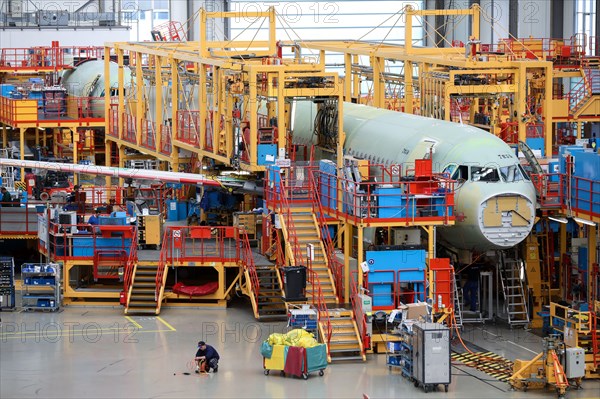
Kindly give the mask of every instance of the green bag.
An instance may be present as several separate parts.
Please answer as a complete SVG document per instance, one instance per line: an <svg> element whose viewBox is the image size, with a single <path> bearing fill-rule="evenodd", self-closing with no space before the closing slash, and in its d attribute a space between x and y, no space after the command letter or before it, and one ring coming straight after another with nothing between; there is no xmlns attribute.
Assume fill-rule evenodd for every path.
<svg viewBox="0 0 600 399"><path fill-rule="evenodd" d="M267 341L263 341L263 342L261 346L261 353L264 358L270 359L272 355L273 350L273 346L268 343Z"/></svg>

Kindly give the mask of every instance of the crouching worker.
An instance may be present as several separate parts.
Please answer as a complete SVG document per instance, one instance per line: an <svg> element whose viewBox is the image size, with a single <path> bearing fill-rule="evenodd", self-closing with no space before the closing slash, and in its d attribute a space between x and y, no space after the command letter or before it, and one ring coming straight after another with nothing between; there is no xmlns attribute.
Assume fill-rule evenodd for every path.
<svg viewBox="0 0 600 399"><path fill-rule="evenodd" d="M211 368L215 373L218 372L218 362L220 358L218 353L215 348L210 345L207 345L203 340L198 343L198 349L195 356L196 363L197 361L196 373L203 372L209 372Z"/></svg>

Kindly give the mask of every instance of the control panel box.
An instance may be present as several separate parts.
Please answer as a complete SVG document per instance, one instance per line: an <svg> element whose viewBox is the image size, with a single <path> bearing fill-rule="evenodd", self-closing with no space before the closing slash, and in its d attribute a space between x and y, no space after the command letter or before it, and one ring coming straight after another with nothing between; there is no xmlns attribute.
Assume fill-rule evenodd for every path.
<svg viewBox="0 0 600 399"><path fill-rule="evenodd" d="M565 374L568 379L577 378L581 378L585 376L585 352L583 348L577 347L571 348L566 348L565 353Z"/></svg>

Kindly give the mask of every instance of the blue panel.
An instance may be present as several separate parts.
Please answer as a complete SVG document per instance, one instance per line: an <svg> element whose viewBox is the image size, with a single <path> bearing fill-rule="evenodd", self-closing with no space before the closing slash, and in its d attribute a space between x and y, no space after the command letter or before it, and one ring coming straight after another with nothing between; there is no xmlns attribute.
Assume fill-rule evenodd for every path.
<svg viewBox="0 0 600 399"><path fill-rule="evenodd" d="M413 217L415 214L415 202L414 197L403 194L401 188L378 188L374 190L374 194L377 198L378 208L379 211L378 218L390 218Z"/></svg>
<svg viewBox="0 0 600 399"><path fill-rule="evenodd" d="M279 192L279 187L281 180L281 176L280 167L276 166L270 166L268 169L268 173L269 181L272 186L273 187L277 187L277 192Z"/></svg>
<svg viewBox="0 0 600 399"><path fill-rule="evenodd" d="M332 161L326 160L321 160L319 164L319 170L323 172L320 176L320 187L321 201L323 206L328 208L335 209L337 200L337 187L336 166Z"/></svg>
<svg viewBox="0 0 600 399"><path fill-rule="evenodd" d="M277 156L277 144L258 144L257 149L257 165L273 165Z"/></svg>
<svg viewBox="0 0 600 399"><path fill-rule="evenodd" d="M188 205L187 201L178 201L177 204L177 220L185 220L187 216L188 212Z"/></svg>
<svg viewBox="0 0 600 399"><path fill-rule="evenodd" d="M559 162L549 162L548 165L548 173L559 173L560 171L560 166ZM559 180L559 176L557 175L551 175L549 178L550 182L558 182Z"/></svg>
<svg viewBox="0 0 600 399"><path fill-rule="evenodd" d="M387 284L383 285L374 285L370 287L373 299L373 307L382 306L393 306L394 304L392 292L392 286Z"/></svg>
<svg viewBox="0 0 600 399"><path fill-rule="evenodd" d="M394 282L394 276L405 282L414 281L424 281L424 271L426 267L425 260L426 251L421 249L413 250L366 251L366 260L369 266L370 271L368 277L369 283L373 283ZM415 271L400 272L398 278L398 271L416 269Z"/></svg>
<svg viewBox="0 0 600 399"><path fill-rule="evenodd" d="M591 150L587 150L582 152L577 153L575 157L575 166L574 175L578 177L592 180L596 181L600 181L600 154L591 151Z"/></svg>
<svg viewBox="0 0 600 399"><path fill-rule="evenodd" d="M544 158L545 151L544 138L527 138L526 140L526 144L533 150L537 150L541 151L542 158L543 156Z"/></svg>
<svg viewBox="0 0 600 399"><path fill-rule="evenodd" d="M0 95L3 97L9 97L9 94L10 92L15 90L15 86L10 84L4 84L0 85Z"/></svg>
<svg viewBox="0 0 600 399"><path fill-rule="evenodd" d="M565 155L567 152L573 155L577 156L578 153L584 151L584 148L581 146L559 146L559 160L560 164L559 169L560 173L566 173L566 160Z"/></svg>
<svg viewBox="0 0 600 399"><path fill-rule="evenodd" d="M178 219L178 214L177 201L175 200L168 200L166 201L167 215L167 220L170 221L177 221Z"/></svg>

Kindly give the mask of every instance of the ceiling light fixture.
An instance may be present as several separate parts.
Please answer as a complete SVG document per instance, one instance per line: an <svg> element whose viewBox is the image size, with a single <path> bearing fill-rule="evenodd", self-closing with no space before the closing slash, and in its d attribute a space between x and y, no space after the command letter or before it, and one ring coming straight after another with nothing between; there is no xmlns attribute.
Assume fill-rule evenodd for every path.
<svg viewBox="0 0 600 399"><path fill-rule="evenodd" d="M596 223L592 221L584 219L577 217L572 217L573 220L578 223L583 224L590 226L596 226Z"/></svg>
<svg viewBox="0 0 600 399"><path fill-rule="evenodd" d="M559 223L566 224L568 223L568 221L567 219L563 217L549 216L548 219Z"/></svg>

